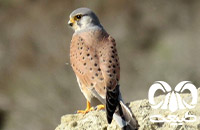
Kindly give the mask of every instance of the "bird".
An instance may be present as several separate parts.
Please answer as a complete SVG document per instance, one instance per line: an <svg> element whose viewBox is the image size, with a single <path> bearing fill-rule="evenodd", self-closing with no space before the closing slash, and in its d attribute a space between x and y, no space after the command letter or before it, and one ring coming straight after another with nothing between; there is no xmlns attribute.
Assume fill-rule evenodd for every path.
<svg viewBox="0 0 200 130"><path fill-rule="evenodd" d="M72 68L74 72L79 86L81 90L87 101L87 105L85 110L78 110L77 113L85 114L91 111L96 110L100 110L105 109L106 113L107 122L110 124L112 122L113 118L121 128L125 130L137 130L139 126L137 121L135 117L128 107L124 104L120 91L120 87L119 83L120 77L120 66L119 57L117 51L115 39L110 35L106 31L100 22L96 14L90 9L85 7L80 8L76 9L70 14L68 24L74 31L71 42L70 47L70 63Z"/></svg>

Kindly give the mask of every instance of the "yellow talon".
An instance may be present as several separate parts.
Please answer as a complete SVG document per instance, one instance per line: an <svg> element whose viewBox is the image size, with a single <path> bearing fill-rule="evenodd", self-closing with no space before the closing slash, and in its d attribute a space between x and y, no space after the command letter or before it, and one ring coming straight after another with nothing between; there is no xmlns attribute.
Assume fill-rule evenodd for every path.
<svg viewBox="0 0 200 130"><path fill-rule="evenodd" d="M97 106L97 110L101 110L105 109L105 105L102 104Z"/></svg>
<svg viewBox="0 0 200 130"><path fill-rule="evenodd" d="M93 106L92 108L90 103L91 102L87 101L87 106L85 110L78 110L77 113L80 113L85 114L89 112L94 110Z"/></svg>

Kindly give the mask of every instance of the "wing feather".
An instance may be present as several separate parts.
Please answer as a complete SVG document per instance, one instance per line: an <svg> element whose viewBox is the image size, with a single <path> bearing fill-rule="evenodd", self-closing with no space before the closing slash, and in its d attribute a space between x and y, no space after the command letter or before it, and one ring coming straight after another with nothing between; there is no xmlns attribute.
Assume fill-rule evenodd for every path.
<svg viewBox="0 0 200 130"><path fill-rule="evenodd" d="M109 36L103 40L99 48L99 58L101 71L104 78L104 80L106 87L110 90L114 90L118 83L120 78L120 65L118 56L116 46L115 40L110 36Z"/></svg>

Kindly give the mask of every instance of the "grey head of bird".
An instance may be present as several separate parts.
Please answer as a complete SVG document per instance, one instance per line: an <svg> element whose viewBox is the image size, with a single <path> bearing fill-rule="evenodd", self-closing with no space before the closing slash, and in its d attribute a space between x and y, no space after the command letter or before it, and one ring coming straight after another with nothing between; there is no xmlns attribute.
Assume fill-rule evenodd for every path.
<svg viewBox="0 0 200 130"><path fill-rule="evenodd" d="M99 20L95 13L90 9L88 8L79 8L75 10L70 14L69 18L70 20L68 21L69 27L70 25L75 32L81 31L86 29L97 28L103 28L102 25L101 25Z"/></svg>

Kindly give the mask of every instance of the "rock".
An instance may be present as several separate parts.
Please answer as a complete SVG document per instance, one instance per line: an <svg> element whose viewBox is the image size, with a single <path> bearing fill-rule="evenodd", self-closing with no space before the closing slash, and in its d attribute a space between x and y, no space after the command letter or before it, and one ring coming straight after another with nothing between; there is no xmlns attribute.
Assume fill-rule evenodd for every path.
<svg viewBox="0 0 200 130"><path fill-rule="evenodd" d="M178 109L177 111L173 112L167 109L164 110L159 108L157 109L153 109L149 103L150 102L147 99L141 100L130 102L132 103L126 104L129 106L136 117L140 126L139 130L188 130L196 130L200 129L200 101L199 99L196 105L195 108L191 109L181 109L183 110ZM99 110L101 111L93 111L86 114L85 115L81 114L74 114L66 115L62 116L61 120L61 124L54 130L120 130L120 129L114 120L110 125L108 124L107 123L105 111ZM150 116L152 116L153 115L159 115L166 119L168 119L168 122L154 123L150 121ZM184 119L186 120L181 123L183 124L173 124L173 122L169 122L170 120L169 115L173 115L176 116L176 119ZM180 94L183 100L184 99L188 104L191 102L192 98L191 94L184 93L186 94ZM155 102L158 103L165 99L165 95L162 95L154 98ZM200 96L200 89L198 89L198 100ZM187 118L184 114L188 114ZM158 121L158 118L151 118L153 119L157 119ZM195 118L196 116L196 120L195 122Z"/></svg>

